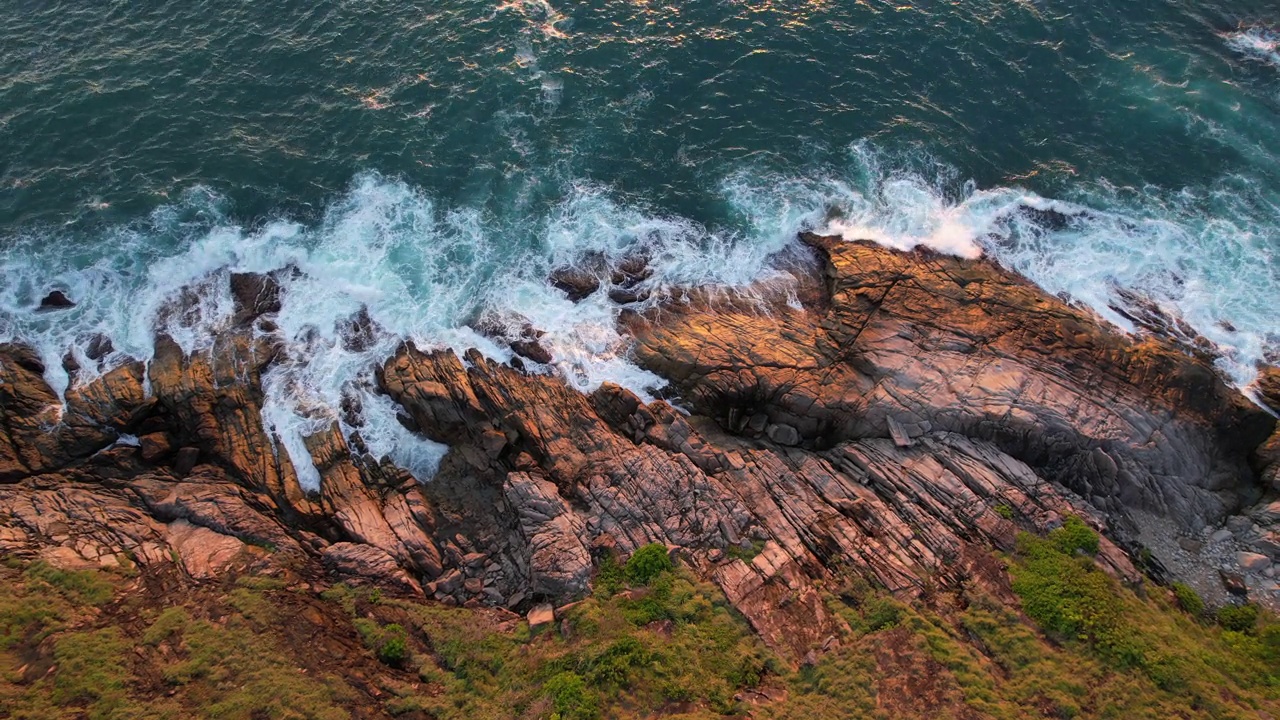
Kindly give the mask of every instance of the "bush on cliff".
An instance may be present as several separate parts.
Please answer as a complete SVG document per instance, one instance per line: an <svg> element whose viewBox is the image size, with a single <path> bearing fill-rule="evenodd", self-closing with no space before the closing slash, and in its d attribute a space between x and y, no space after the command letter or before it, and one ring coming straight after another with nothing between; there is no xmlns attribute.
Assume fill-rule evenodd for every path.
<svg viewBox="0 0 1280 720"><path fill-rule="evenodd" d="M1175 582L1170 586L1180 608L1189 614L1195 617L1200 617L1204 615L1205 610L1205 606L1204 602L1196 591L1185 583Z"/></svg>
<svg viewBox="0 0 1280 720"><path fill-rule="evenodd" d="M628 582L634 585L647 585L661 574L673 569L674 565L671 560L667 549L664 545L653 543L637 549L627 561L625 565L625 576Z"/></svg>
<svg viewBox="0 0 1280 720"><path fill-rule="evenodd" d="M1020 598L1024 611L1048 633L1063 641L1078 640L1086 643L1120 667L1133 667L1143 664L1145 650L1126 621L1110 577L1097 568L1091 558L1078 556L1080 552L1097 552L1098 536L1077 518L1068 518L1066 523L1043 539L1025 532L1017 537L1017 561L1010 570L1013 576L1012 589Z"/></svg>
<svg viewBox="0 0 1280 720"><path fill-rule="evenodd" d="M1226 605L1219 609L1216 615L1217 623L1227 630L1243 633L1251 632L1256 626L1259 615L1259 611L1256 605L1247 604L1243 605Z"/></svg>

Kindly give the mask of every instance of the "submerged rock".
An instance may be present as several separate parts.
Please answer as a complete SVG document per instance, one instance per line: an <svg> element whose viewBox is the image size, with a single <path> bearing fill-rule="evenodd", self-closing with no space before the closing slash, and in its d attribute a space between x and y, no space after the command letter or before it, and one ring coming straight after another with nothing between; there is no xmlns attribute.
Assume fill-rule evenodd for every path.
<svg viewBox="0 0 1280 720"><path fill-rule="evenodd" d="M76 303L69 299L66 294L59 290L54 290L49 293L40 301L38 311L47 311L71 308L76 306Z"/></svg>

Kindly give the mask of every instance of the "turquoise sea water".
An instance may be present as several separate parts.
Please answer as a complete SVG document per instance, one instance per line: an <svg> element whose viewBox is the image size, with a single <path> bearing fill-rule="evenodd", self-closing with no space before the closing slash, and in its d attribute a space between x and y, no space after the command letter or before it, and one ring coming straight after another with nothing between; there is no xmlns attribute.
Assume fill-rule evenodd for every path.
<svg viewBox="0 0 1280 720"><path fill-rule="evenodd" d="M30 341L46 356L54 385L66 386L60 360L68 351L80 358L98 333L111 337L116 350L107 363L148 356L157 327L192 349L204 346L229 315L226 272L296 266L304 272L289 281L279 326L291 360L270 375L267 417L296 451L299 434L330 420L343 394L363 397L362 436L426 474L439 449L407 436L368 386L370 368L402 340L507 352L469 329L486 312L515 328L527 322L546 332L557 372L586 389L608 378L641 390L661 383L625 362L625 343L612 329L618 308L601 295L574 306L542 280L551 266L601 254L609 261L640 250L652 258L654 291L711 283L735 287L780 275L778 258L805 227L906 247L921 244L964 255L984 253L1126 328L1117 289L1135 291L1180 317L1221 347L1224 371L1247 384L1255 361L1280 347L1280 261L1280 6L1260 0L1228 3L1151 0L648 2L643 1L387 2L37 2L10 0L0 18L0 338ZM382 330L372 348L343 346L337 325L363 306ZM198 313L165 312L181 286L201 285ZM36 313L39 298L56 287L78 303L71 311ZM1059 210L1069 221L1046 228L1024 207Z"/></svg>

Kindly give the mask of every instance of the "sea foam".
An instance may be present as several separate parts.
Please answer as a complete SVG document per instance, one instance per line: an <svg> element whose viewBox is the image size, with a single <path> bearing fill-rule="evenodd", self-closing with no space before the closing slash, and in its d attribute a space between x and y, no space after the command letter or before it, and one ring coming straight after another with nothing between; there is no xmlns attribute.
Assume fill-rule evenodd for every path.
<svg viewBox="0 0 1280 720"><path fill-rule="evenodd" d="M1071 198L1050 199L1013 187L982 189L958 180L955 170L930 171L886 160L868 144L852 146L849 166L788 177L748 168L722 179L720 189L730 221L721 229L617 199L607 187L584 183L566 187L563 200L539 216L502 221L470 207L446 208L407 182L368 172L357 177L317 223L278 220L248 229L235 224L217 193L196 187L142 221L85 238L44 230L5 240L0 258L0 339L26 342L38 349L59 392L70 382L60 359L70 351L92 373L88 352L99 334L113 340L107 367L131 357L150 358L157 331L170 334L187 353L208 350L234 314L228 279L231 272L279 272L284 295L276 323L284 353L265 375L263 421L281 440L306 488L316 490L320 482L302 439L336 422L349 438L357 431L374 456L386 456L424 480L432 475L446 448L405 430L390 399L375 390L374 370L406 340L425 348L476 349L498 361L510 361L511 350L472 327L536 328L553 360L548 366L526 363L533 372L557 373L583 392L613 381L649 399L665 381L628 361L627 340L617 330L619 307L600 291L575 304L546 281L549 271L561 265L593 266L603 273L630 256L644 256L653 272L638 288L650 297L636 306L639 310L696 285L747 294L762 284L788 287L787 253L798 252L795 233L805 229L874 241L902 250L923 246L964 257L986 254L1052 292L1069 296L1129 331L1118 289L1134 291L1187 322L1221 349L1223 369L1241 384L1250 382L1256 361L1276 345L1276 318L1267 305L1280 288L1270 253L1277 245L1278 209L1232 187L1167 193L1079 184ZM67 310L38 313L39 299L51 289L63 289L78 305Z"/></svg>
<svg viewBox="0 0 1280 720"><path fill-rule="evenodd" d="M1268 63L1280 69L1280 32L1275 31L1260 27L1251 27L1227 34L1225 38L1227 45L1233 50L1253 59Z"/></svg>

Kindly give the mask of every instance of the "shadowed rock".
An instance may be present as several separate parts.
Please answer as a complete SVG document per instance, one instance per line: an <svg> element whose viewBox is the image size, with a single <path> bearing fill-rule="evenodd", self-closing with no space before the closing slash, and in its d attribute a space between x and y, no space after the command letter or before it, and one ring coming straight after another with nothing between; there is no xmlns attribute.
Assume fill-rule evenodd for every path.
<svg viewBox="0 0 1280 720"><path fill-rule="evenodd" d="M680 403L647 401L614 384L581 394L556 376L531 375L481 356L403 346L377 370L379 387L402 407L401 425L450 446L436 476L424 484L388 462L369 457L332 422L304 438L305 457L292 457L262 420L261 376L277 358L276 346L243 327L216 339L212 351L188 356L169 337L158 338L151 365L124 364L60 400L44 381L41 360L24 347L0 346L0 553L101 565L126 552L144 566L174 562L172 550L197 542L210 551L183 566L192 577L214 577L230 568L287 561L320 573L456 604L479 603L516 608L561 604L588 591L599 558L660 542L723 592L768 643L798 664L830 644L843 622L827 609L819 584L852 573L908 599L935 583L985 582L1003 598L990 549L1011 549L1018 530L1048 531L1075 513L1105 532L1098 562L1126 582L1140 579L1126 552L1145 545L1157 563L1190 545L1185 538L1263 499L1255 473L1274 478L1280 452L1273 418L1222 381L1207 358L1153 332L1129 337L988 263L810 236L803 238L817 256L822 282L800 281L801 309L762 286L748 302L694 291L645 315L623 315L636 362L671 381ZM246 276L233 294L248 313L270 312L269 289ZM590 293L608 276L612 290L642 288L646 264L637 262L575 290ZM1169 563L1170 572L1225 590L1209 564ZM1238 555L1252 568L1272 569L1267 537ZM293 462L311 463L320 479L319 492L303 492ZM1257 594L1271 591L1246 578L1229 590ZM1259 523L1280 515L1261 503L1249 512ZM1260 397L1274 399L1269 374L1257 384ZM140 436L139 447L115 444L122 432ZM538 339L532 328L515 342Z"/></svg>

